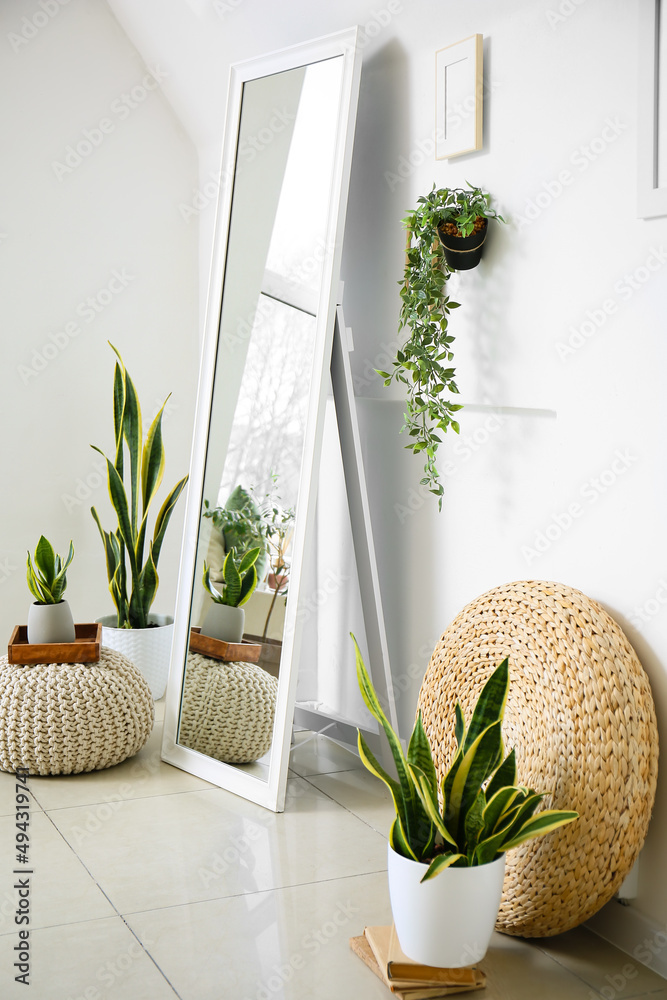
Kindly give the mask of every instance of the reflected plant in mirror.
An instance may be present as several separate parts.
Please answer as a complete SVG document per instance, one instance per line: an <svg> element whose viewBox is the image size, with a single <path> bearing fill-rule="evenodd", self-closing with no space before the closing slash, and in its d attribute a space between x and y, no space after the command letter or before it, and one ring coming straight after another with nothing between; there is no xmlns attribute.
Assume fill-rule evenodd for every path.
<svg viewBox="0 0 667 1000"><path fill-rule="evenodd" d="M223 565L221 587L218 592L211 582L211 569L204 562L203 586L213 602L207 613L201 628L201 634L227 642L240 643L243 636L245 618L243 606L252 595L257 585L257 573L255 565L260 553L260 546L246 552L238 561L234 547L228 552Z"/></svg>

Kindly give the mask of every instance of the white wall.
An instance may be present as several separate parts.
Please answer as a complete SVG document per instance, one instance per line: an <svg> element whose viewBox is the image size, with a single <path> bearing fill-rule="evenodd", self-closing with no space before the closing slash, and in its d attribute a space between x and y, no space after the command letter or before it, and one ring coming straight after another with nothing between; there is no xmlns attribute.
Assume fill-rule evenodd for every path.
<svg viewBox="0 0 667 1000"><path fill-rule="evenodd" d="M171 179L178 203L197 210L175 222L163 202L154 211L170 235L165 241L190 281L195 227L200 224L200 292L205 286L214 208L209 173L217 168L229 63L357 23L366 26L362 84L343 266L346 316L358 346L353 361L360 404L385 609L402 726L410 728L423 667L440 632L467 601L498 583L525 578L555 579L576 586L603 603L626 628L652 680L662 728L667 710L664 499L667 467L663 449L665 344L660 331L667 271L667 220L637 221L635 210L637 5L626 0L582 0L560 6L572 12L557 21L557 0L417 0L389 3L246 0L142 0L112 0L113 9L148 63L162 62L170 74L164 86L200 153L199 182ZM151 278L122 225L114 227L105 261L79 250L74 266L67 266L54 238L79 245L60 195L67 187L43 180L50 161L121 89L107 80L105 99L91 100L60 66L49 71L38 59L43 31L15 60L10 72L36 90L53 77L56 122L45 113L29 122L24 170L14 166L24 209L4 208L2 253L20 247L22 265L13 265L6 379L4 426L21 414L20 443L8 448L6 469L20 468L4 498L12 517L2 552L18 564L30 526L57 508L58 523L83 533L84 545L94 545L86 513L64 516L58 495L91 465L86 450L93 401L97 438L108 425L99 410L97 376L102 366L105 406L110 366L104 337L128 330L126 354L142 352L132 369L148 381L147 398L176 385L185 342L172 335L164 370L142 364L169 330L184 329L152 285L138 308L128 298ZM447 440L440 463L452 462L443 510L417 493L421 467L399 439L402 405L371 373L396 335L404 240L400 220L419 195L436 185L458 185L469 179L490 189L510 224L495 231L480 269L451 280L463 305L453 322L463 402L461 439ZM423 153L433 132L433 51L476 32L485 34L485 139L483 151L446 163ZM85 344L95 365L95 389L78 342L69 349L67 366L54 364L28 387L11 374L33 347L115 266L135 266L138 279ZM660 852L667 828L667 798L661 781L635 906L656 920L667 921L667 867ZM83 15L72 0L50 27L80 59L79 79L99 73L96 60L85 61L76 33L90 18L97 47L102 5ZM69 416L65 469L49 417L54 398ZM603 317L569 354L562 350L573 330ZM24 603L12 578L2 585L15 619ZM91 180L89 211L112 213ZM571 504L578 514L547 546L538 536L556 536ZM172 453L179 457L181 444L175 422L168 424ZM54 217L48 247L39 238L46 213ZM83 191L90 161L72 180ZM3 8L3 27L7 27L17 3ZM67 394L76 364L77 399ZM50 441L43 443L36 429L46 422ZM500 420L491 418L488 406L504 406ZM41 202L30 196L39 175ZM25 114L16 114L16 128L28 125ZM100 171L107 143L94 159ZM176 294L166 280L160 295ZM37 447L39 467L27 452Z"/></svg>
<svg viewBox="0 0 667 1000"><path fill-rule="evenodd" d="M9 636L13 624L25 622L30 596L25 581L26 554L43 532L63 554L72 538L76 550L67 593L76 621L88 621L114 610L107 586L103 547L88 508L95 503L106 526L114 525L104 476L96 470L101 460L90 448L91 443L113 453L112 391L114 358L107 339L120 349L142 402L145 429L169 391L173 392L163 424L166 453L165 484L158 501L188 469L198 362L197 227L185 225L177 207L197 183L197 152L156 83L166 70L152 63L153 77L105 3L72 0L64 6L10 1L0 7L0 118L3 124L3 184L0 217L2 368L1 414L3 467L2 518L0 525L0 634ZM166 538L158 570L162 581L154 611L173 611L184 500Z"/></svg>

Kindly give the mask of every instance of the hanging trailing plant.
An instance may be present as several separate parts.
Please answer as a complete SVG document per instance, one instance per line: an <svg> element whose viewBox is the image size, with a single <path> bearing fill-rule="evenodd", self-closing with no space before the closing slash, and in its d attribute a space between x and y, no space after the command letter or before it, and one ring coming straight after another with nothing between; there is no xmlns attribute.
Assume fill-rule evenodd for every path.
<svg viewBox="0 0 667 1000"><path fill-rule="evenodd" d="M409 432L410 442L406 447L425 458L424 475L420 483L436 496L441 511L444 490L435 461L438 447L442 440L438 432L459 431L459 425L454 415L463 406L450 400L447 395L458 395L452 349L454 338L449 331L449 315L461 305L449 297L446 284L452 272L446 261L438 230L444 223L456 223L464 236L473 230L476 219L501 218L489 205L490 196L469 184L469 189L433 189L428 195L419 197L416 208L402 220L407 232L405 269L400 292L402 303L399 322L399 332L407 328L410 336L397 353L392 372L377 370L388 387L394 379L407 387L405 422L401 430Z"/></svg>

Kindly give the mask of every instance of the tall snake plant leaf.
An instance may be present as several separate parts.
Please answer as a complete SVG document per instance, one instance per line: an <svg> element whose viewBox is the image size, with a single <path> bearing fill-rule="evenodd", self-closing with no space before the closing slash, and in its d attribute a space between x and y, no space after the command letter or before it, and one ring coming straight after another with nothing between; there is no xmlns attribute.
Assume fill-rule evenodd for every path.
<svg viewBox="0 0 667 1000"><path fill-rule="evenodd" d="M486 795L487 799L483 814L483 838L491 836L496 828L502 816L509 810L519 794L519 789L515 787L509 786L501 788L490 797L488 787Z"/></svg>
<svg viewBox="0 0 667 1000"><path fill-rule="evenodd" d="M74 557L74 551L72 542L70 541L69 551L64 563L61 563L60 557L56 555L56 575L52 585L52 596L54 603L58 603L62 599L62 595L66 587L66 573Z"/></svg>
<svg viewBox="0 0 667 1000"><path fill-rule="evenodd" d="M401 817L404 832L409 843L426 843L431 839L432 833L431 825L408 770L407 763L398 738L388 721L380 704L363 661L356 639L352 636L356 653L356 666L358 683L365 703L371 713L382 726L388 741L398 776L398 781L401 792L402 809L397 811Z"/></svg>
<svg viewBox="0 0 667 1000"><path fill-rule="evenodd" d="M157 515L152 546L152 551L154 560L157 565L166 530L175 506L188 481L188 476L185 476L175 485L165 500Z"/></svg>
<svg viewBox="0 0 667 1000"><path fill-rule="evenodd" d="M503 716L509 688L509 662L507 656L493 672L484 686L477 700L470 723L465 737L464 752L467 752L480 735L484 731L492 724L501 720Z"/></svg>
<svg viewBox="0 0 667 1000"><path fill-rule="evenodd" d="M405 831L406 823L406 806L404 792L400 783L390 776L378 762L360 731L358 731L358 747L361 761L368 770L385 783L391 793L397 817L392 827L392 835L390 839L393 848L399 853L414 860L418 860L417 855L411 846ZM395 846L395 841L399 846ZM398 823L398 829L395 828Z"/></svg>
<svg viewBox="0 0 667 1000"><path fill-rule="evenodd" d="M464 825L464 843L470 864L472 864L473 858L473 853L484 828L484 822L483 815L486 802L484 791L480 788L472 804L465 814Z"/></svg>
<svg viewBox="0 0 667 1000"><path fill-rule="evenodd" d="M114 373L113 402L114 431L115 449L115 459L114 464L119 475L122 480L124 474L123 431L123 414L125 402L125 385L123 376L123 372L120 365L116 362Z"/></svg>
<svg viewBox="0 0 667 1000"><path fill-rule="evenodd" d="M130 461L130 511L133 534L136 535L139 518L139 484L141 469L141 455L142 423L141 410L135 387L116 348L111 344L112 349L116 354L121 366L124 386L124 402L122 418L122 432L127 445Z"/></svg>
<svg viewBox="0 0 667 1000"><path fill-rule="evenodd" d="M491 799L499 789L509 786L516 786L517 778L516 755L514 747L492 776L486 788L487 800Z"/></svg>
<svg viewBox="0 0 667 1000"><path fill-rule="evenodd" d="M450 828L457 831L454 835L459 846L464 836L465 816L475 800L478 791L488 773L490 760L496 760L495 768L501 752L501 720L498 719L478 736L465 753L458 768L451 790L450 798L447 804L451 813Z"/></svg>
<svg viewBox="0 0 667 1000"><path fill-rule="evenodd" d="M457 700L455 708L455 736L457 747L461 748L465 735L465 719L463 711L459 702Z"/></svg>
<svg viewBox="0 0 667 1000"><path fill-rule="evenodd" d="M431 748L423 726L421 711L419 710L408 748L407 757L407 763L419 769L427 783L431 794L437 800L437 790L438 786L437 775L432 756Z"/></svg>
<svg viewBox="0 0 667 1000"><path fill-rule="evenodd" d="M249 570L246 571L242 578L240 594L238 604L239 607L243 606L249 599L252 595L257 585L257 572L254 565L252 565Z"/></svg>
<svg viewBox="0 0 667 1000"><path fill-rule="evenodd" d="M504 841L501 850L507 851L533 838L550 832L577 819L579 814L573 811L559 810L545 810L527 821L515 836L510 841Z"/></svg>

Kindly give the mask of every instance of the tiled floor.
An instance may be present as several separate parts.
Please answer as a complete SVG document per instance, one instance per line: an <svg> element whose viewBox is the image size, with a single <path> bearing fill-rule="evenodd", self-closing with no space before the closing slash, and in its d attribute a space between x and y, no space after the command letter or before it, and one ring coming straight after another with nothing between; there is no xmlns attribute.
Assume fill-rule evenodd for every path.
<svg viewBox="0 0 667 1000"><path fill-rule="evenodd" d="M53 1000L281 1000L380 1000L391 995L348 949L348 939L368 925L390 922L386 878L386 832L393 812L381 786L364 771L356 757L324 738L300 734L292 756L286 811L277 816L160 761L160 722L145 748L134 758L114 768L85 775L28 779L33 798L31 822L31 991L14 982L18 929L16 925L14 791L13 776L0 774L0 996ZM628 1000L667 1000L667 983L583 928L560 937L532 944L497 934L483 964L489 983L478 1000Z"/></svg>

